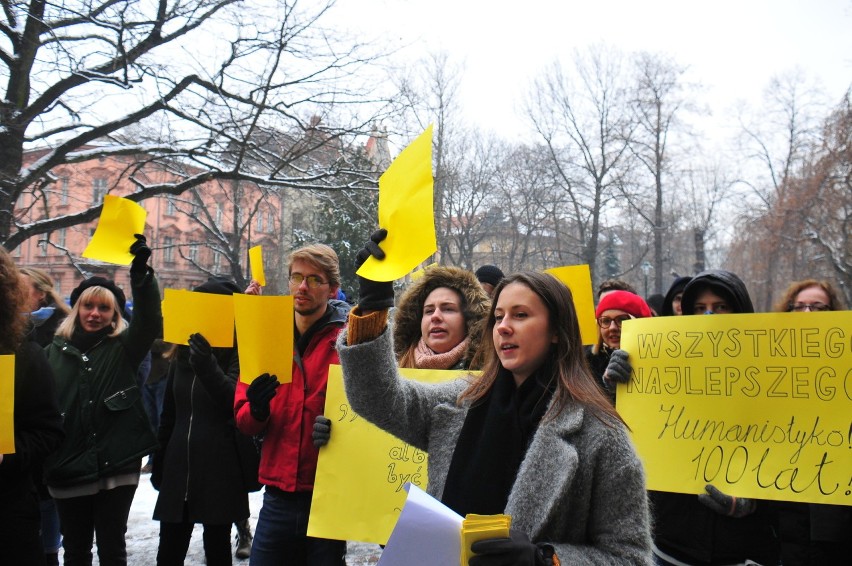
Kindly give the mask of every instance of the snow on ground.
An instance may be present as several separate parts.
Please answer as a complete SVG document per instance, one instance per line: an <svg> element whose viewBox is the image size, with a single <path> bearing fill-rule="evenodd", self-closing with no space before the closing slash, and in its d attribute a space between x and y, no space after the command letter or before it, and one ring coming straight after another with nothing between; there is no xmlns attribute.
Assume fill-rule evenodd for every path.
<svg viewBox="0 0 852 566"><path fill-rule="evenodd" d="M126 537L128 554L128 566L150 566L156 564L159 530L159 523L151 518L158 494L151 485L149 475L142 475L131 509ZM380 553L378 545L366 543L348 542L347 566L365 566L377 564ZM204 565L204 556L202 542L202 527L196 524L185 563L187 566ZM249 494L251 515L250 519L253 533L262 501L262 491ZM234 566L248 565L248 560L241 560L233 558ZM96 548L93 548L94 564L99 565L96 553ZM236 531L232 528L232 547ZM60 550L60 560L63 555Z"/></svg>

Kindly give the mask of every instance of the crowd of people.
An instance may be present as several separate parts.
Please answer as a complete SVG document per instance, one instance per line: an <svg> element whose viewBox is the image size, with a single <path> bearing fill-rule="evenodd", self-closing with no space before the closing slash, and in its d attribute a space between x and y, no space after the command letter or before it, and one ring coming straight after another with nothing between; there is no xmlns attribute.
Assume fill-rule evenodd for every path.
<svg viewBox="0 0 852 566"><path fill-rule="evenodd" d="M364 418L429 455L427 492L461 515L509 514L513 519L509 537L476 541L470 566L589 564L653 564L661 566L805 565L846 563L852 549L852 507L733 498L713 485L694 495L646 490L644 469L615 405L616 384L631 380L630 359L620 346L623 322L646 317L755 312L746 287L734 273L715 269L675 280L666 294L644 299L625 282L610 279L599 286L595 314L599 340L584 349L571 289L548 273L522 272L506 275L494 264L472 272L456 267L430 266L397 297L393 283L360 277L355 306L341 300L339 260L331 247L316 243L295 250L287 257L289 289L294 305L293 381L281 385L276 375L241 376L238 349L212 347L200 328L188 337L188 346L163 343L160 293L144 235L131 246L130 287L134 309L128 312L126 293L107 278L88 277L71 292L70 309L54 290L48 275L37 269L17 268L9 254L0 249L0 354L14 354L14 453L0 456L0 548L10 564L57 564L60 543L66 565L92 565L94 545L101 566L127 564L125 537L130 506L144 471L159 492L153 517L159 524L158 566L184 564L194 525L202 525L206 564L232 564L231 525L238 525L238 557L248 557L252 565L346 566L346 542L306 535L319 453L334 435L325 404L329 364L341 364L348 403ZM774 308L780 312L808 312L844 309L840 296L828 282L809 279L793 283ZM263 294L255 281L244 290L227 277L212 277L193 291L220 294ZM456 370L461 377L434 385L402 378L399 368ZM370 235L355 262L384 261L385 229ZM249 528L248 492L265 490L253 536Z"/></svg>

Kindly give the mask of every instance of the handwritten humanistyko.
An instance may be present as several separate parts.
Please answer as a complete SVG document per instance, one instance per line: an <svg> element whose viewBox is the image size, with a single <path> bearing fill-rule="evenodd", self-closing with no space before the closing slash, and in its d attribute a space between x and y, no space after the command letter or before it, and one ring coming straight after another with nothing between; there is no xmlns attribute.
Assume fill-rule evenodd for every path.
<svg viewBox="0 0 852 566"><path fill-rule="evenodd" d="M623 326L622 347L630 352L633 371L632 382L618 388L618 410L632 429L634 441L646 467L649 489L699 494L708 482L733 495L767 499L852 504L852 312L670 317L629 321Z"/></svg>

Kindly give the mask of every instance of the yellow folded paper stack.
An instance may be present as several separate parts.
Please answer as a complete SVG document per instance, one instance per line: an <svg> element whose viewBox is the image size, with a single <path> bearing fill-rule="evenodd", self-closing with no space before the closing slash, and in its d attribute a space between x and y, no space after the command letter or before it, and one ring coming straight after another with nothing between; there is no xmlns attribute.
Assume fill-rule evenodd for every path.
<svg viewBox="0 0 852 566"><path fill-rule="evenodd" d="M461 533L461 547L460 566L468 566L469 560L473 555L471 549L471 545L476 541L493 538L509 538L511 522L511 516L502 514L494 515L486 515L468 514L462 522Z"/></svg>

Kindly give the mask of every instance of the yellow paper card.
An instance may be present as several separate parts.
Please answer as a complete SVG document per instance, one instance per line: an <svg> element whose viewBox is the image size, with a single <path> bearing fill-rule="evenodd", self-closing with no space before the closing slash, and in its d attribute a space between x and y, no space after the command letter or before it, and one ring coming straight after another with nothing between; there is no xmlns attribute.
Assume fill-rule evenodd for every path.
<svg viewBox="0 0 852 566"><path fill-rule="evenodd" d="M104 198L102 211L93 237L83 252L82 257L120 265L130 265L134 257L129 251L130 246L137 241L133 234L140 234L144 233L147 212L144 207L133 201L120 197L107 194Z"/></svg>
<svg viewBox="0 0 852 566"><path fill-rule="evenodd" d="M213 347L233 347L234 329L234 314L233 299L231 295L226 295L178 290L166 288L164 292L164 299L162 303L164 342L187 345L190 333L201 333Z"/></svg>
<svg viewBox="0 0 852 566"><path fill-rule="evenodd" d="M262 247L258 245L249 249L249 258L251 266L252 278L253 280L257 281L260 286L265 286L266 284L262 252Z"/></svg>
<svg viewBox="0 0 852 566"><path fill-rule="evenodd" d="M325 416L332 420L331 441L320 451L307 534L316 537L386 544L406 500L405 482L411 482L424 490L427 482L427 460L426 453L407 444L374 426L353 412L344 393L341 367L333 364L329 369ZM433 383L447 381L470 373L462 371L399 369L406 378Z"/></svg>
<svg viewBox="0 0 852 566"><path fill-rule="evenodd" d="M421 277L426 274L429 269L438 265L438 263L434 262L422 268L411 272L411 280L414 281L418 280Z"/></svg>
<svg viewBox="0 0 852 566"><path fill-rule="evenodd" d="M381 262L370 256L356 273L361 276L374 281L392 281L403 277L437 250L433 202L432 147L432 125L403 150L379 179L379 193L378 214L379 226L388 230L388 237L379 245L387 255Z"/></svg>
<svg viewBox="0 0 852 566"><path fill-rule="evenodd" d="M14 425L14 387L15 355L2 355L0 358L0 454L11 454L15 453Z"/></svg>
<svg viewBox="0 0 852 566"><path fill-rule="evenodd" d="M294 335L294 309L292 296L261 296L234 294L233 298L238 347L240 360L240 380L250 384L255 378L264 373L276 375L279 383L292 383Z"/></svg>
<svg viewBox="0 0 852 566"><path fill-rule="evenodd" d="M579 265L559 267L545 270L546 272L552 274L565 284L571 290L580 328L583 345L592 345L597 343L599 333L595 318L594 294L591 279L589 265Z"/></svg>
<svg viewBox="0 0 852 566"><path fill-rule="evenodd" d="M736 497L852 505L852 344L852 311L833 312L656 317L626 321L622 328L621 347L629 352L633 372L632 381L617 388L617 409L632 430L633 441L644 463L648 489L698 494L710 482L723 492Z"/></svg>

